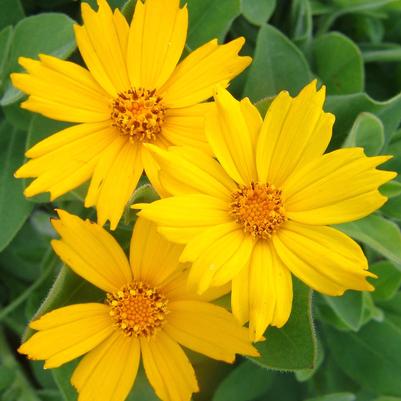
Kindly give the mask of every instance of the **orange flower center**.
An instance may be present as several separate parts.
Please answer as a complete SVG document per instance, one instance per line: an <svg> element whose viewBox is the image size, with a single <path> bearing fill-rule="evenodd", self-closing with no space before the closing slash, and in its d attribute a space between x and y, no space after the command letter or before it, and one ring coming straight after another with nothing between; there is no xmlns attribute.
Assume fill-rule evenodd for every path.
<svg viewBox="0 0 401 401"><path fill-rule="evenodd" d="M286 221L285 211L281 197L281 190L276 189L274 185L266 184L252 183L248 186L243 186L238 190L232 194L232 198L230 214L235 220L239 224L243 226L244 232L250 233L255 238L269 239L274 231L276 231L282 223Z"/></svg>
<svg viewBox="0 0 401 401"><path fill-rule="evenodd" d="M110 307L110 315L116 326L122 330L127 336L146 337L152 337L156 331L160 329L165 322L166 316L168 312L167 306L168 302L167 298L156 289L140 281L134 281L116 292L107 294L107 302Z"/></svg>
<svg viewBox="0 0 401 401"><path fill-rule="evenodd" d="M164 121L166 108L162 103L162 98L156 94L156 90L149 90L142 88L132 89L119 93L113 102L112 109L111 118L113 122L113 126L117 127L121 134L129 136L130 141L135 142L153 142L161 132L161 128Z"/></svg>

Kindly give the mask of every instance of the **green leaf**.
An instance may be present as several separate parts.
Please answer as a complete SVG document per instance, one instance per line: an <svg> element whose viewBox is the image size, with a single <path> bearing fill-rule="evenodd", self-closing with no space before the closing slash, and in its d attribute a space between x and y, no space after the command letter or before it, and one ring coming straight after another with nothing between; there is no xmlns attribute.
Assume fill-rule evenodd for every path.
<svg viewBox="0 0 401 401"><path fill-rule="evenodd" d="M385 396L381 396L377 398L371 401L401 401L401 398L399 397Z"/></svg>
<svg viewBox="0 0 401 401"><path fill-rule="evenodd" d="M347 291L343 296L339 297L334 297L323 295L322 296L326 302L332 309L337 316L345 326L354 331L358 331L362 325L363 317L363 298L361 292L353 291Z"/></svg>
<svg viewBox="0 0 401 401"><path fill-rule="evenodd" d="M32 16L25 18L18 23L15 28L7 66L7 73L21 70L18 64L18 59L20 56L36 58L40 53L49 54L61 58L66 58L74 51L76 46L72 28L74 21L65 14L53 13L44 13ZM4 106L14 103L22 98L23 94L12 86L9 80L5 92L0 102Z"/></svg>
<svg viewBox="0 0 401 401"><path fill-rule="evenodd" d="M266 23L274 12L276 5L276 0L246 0L241 2L242 9L242 13L246 19L250 22L255 25L262 25Z"/></svg>
<svg viewBox="0 0 401 401"><path fill-rule="evenodd" d="M3 82L6 76L7 71L6 70L7 62L10 49L12 41L13 34L13 30L11 26L4 28L0 33L0 94L3 84Z"/></svg>
<svg viewBox="0 0 401 401"><path fill-rule="evenodd" d="M18 131L7 123L3 122L0 126L0 165L2 166L0 174L0 219L1 223L0 238L0 251L6 247L14 237L22 226L32 210L33 205L24 198L23 193L23 182L14 178L13 175L16 170L22 163L25 144L25 139L23 133Z"/></svg>
<svg viewBox="0 0 401 401"><path fill-rule="evenodd" d="M390 199L382 206L381 211L385 216L396 220L401 221L401 196L397 196ZM382 190L379 191L382 192Z"/></svg>
<svg viewBox="0 0 401 401"><path fill-rule="evenodd" d="M220 384L215 393L212 401L252 401L264 395L270 387L272 383L272 376L271 372L249 361L245 361L231 372Z"/></svg>
<svg viewBox="0 0 401 401"><path fill-rule="evenodd" d="M343 147L363 147L367 156L373 156L379 154L384 144L384 128L380 119L371 113L364 112L358 115L348 136L343 145Z"/></svg>
<svg viewBox="0 0 401 401"><path fill-rule="evenodd" d="M355 381L365 388L376 393L401 395L401 382L397 373L401 371L401 354L399 351L399 345L401 341L401 326L396 324L387 317L380 323L373 321L364 326L358 333L335 331L328 326L324 326L324 332L330 345L333 357L344 372Z"/></svg>
<svg viewBox="0 0 401 401"><path fill-rule="evenodd" d="M1 0L0 26L0 30L1 29L10 24L14 24L24 17L24 11L20 0Z"/></svg>
<svg viewBox="0 0 401 401"><path fill-rule="evenodd" d="M288 90L294 95L298 93L311 79L311 75L307 61L301 52L289 39L273 26L265 25L260 30L257 39L254 60L249 69L248 78L245 85L244 96L249 96L251 100L256 101L269 96L273 96L282 90Z"/></svg>
<svg viewBox="0 0 401 401"><path fill-rule="evenodd" d="M75 360L71 362L66 364L65 364L58 368L51 370L54 380L62 396L63 401L77 401L77 393L70 381L73 372L79 361Z"/></svg>
<svg viewBox="0 0 401 401"><path fill-rule="evenodd" d="M216 38L222 41L227 33L234 19L240 15L240 0L221 0L217 1L213 0L187 0L189 16L189 30L187 40L187 45L193 50L212 39Z"/></svg>
<svg viewBox="0 0 401 401"><path fill-rule="evenodd" d="M334 129L334 135L330 145L331 149L340 147L352 127L357 116L362 112L369 112L374 114L380 119L383 124L385 137L385 142L388 143L395 130L398 128L401 120L401 113L399 113L401 106L401 94L384 102L375 101L365 93L363 93L348 95L328 96L326 100L325 110L333 113L336 117L336 123Z"/></svg>
<svg viewBox="0 0 401 401"><path fill-rule="evenodd" d="M393 180L384 184L380 187L380 192L385 196L389 198L398 197L401 193L401 183Z"/></svg>
<svg viewBox="0 0 401 401"><path fill-rule="evenodd" d="M353 222L337 225L336 227L353 238L365 244L397 265L397 266L401 271L401 236L400 229L396 224L377 215L371 215L360 220Z"/></svg>
<svg viewBox="0 0 401 401"><path fill-rule="evenodd" d="M356 400L356 396L354 394L350 393L332 393L334 394L329 394L313 398L309 398L304 401L352 401Z"/></svg>
<svg viewBox="0 0 401 401"><path fill-rule="evenodd" d="M147 379L146 375L142 366L140 366L135 381L133 388L131 392L126 401L161 401L156 395L153 389L150 385Z"/></svg>
<svg viewBox="0 0 401 401"><path fill-rule="evenodd" d="M375 290L372 294L372 296L375 301L388 300L394 297L401 285L401 272L391 262L387 261L381 261L370 266L369 270L378 276L378 278L372 281L373 285L375 286Z"/></svg>
<svg viewBox="0 0 401 401"><path fill-rule="evenodd" d="M316 361L315 366L311 369L307 369L299 370L295 371L295 376L298 382L305 382L312 378L323 363L325 356L325 352L321 342L317 340L316 357Z"/></svg>
<svg viewBox="0 0 401 401"><path fill-rule="evenodd" d="M251 358L251 360L264 367L281 370L296 370L313 368L316 362L316 341L313 328L311 312L311 290L298 280L293 278L294 290L294 297L291 315L290 319L283 328L279 329L270 326L265 334L266 340L255 345L261 355L257 358Z"/></svg>

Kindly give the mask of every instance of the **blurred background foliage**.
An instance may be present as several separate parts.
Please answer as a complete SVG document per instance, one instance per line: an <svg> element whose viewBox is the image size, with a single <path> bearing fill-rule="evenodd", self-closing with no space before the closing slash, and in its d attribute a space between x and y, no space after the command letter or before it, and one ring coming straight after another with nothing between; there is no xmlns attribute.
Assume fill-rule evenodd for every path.
<svg viewBox="0 0 401 401"><path fill-rule="evenodd" d="M247 95L264 112L273 96L284 88L294 95L314 77L326 85L328 96L325 109L337 115L331 147L363 146L368 155L391 154L395 157L384 166L401 173L401 0L187 0L191 18L186 52L214 37L222 41L241 36L247 39L244 53L255 57L252 66L233 82L229 90L239 98ZM370 269L379 275L374 293L347 292L345 296L337 298L313 294L301 283L296 282L292 317L283 329L268 329L265 342L258 344L262 357L256 360L239 359L234 367L191 355L197 370L202 391L194 400L230 401L401 401L401 202L401 183L398 178L381 189L390 199L379 212L362 220L338 227L361 243L370 261ZM24 95L10 86L9 73L18 70L17 57L22 56L37 57L38 53L46 53L81 62L72 31L73 22L80 22L80 2L72 0L0 0L0 345L0 401L76 401L76 395L68 381L75 362L51 371L43 371L42 363L27 361L15 353L21 339L31 334L25 325L33 316L63 305L100 299L98 291L62 266L49 247L49 240L55 235L48 221L57 206L83 216L95 218L94 211L82 208L85 186L51 203L45 194L29 200L23 198L24 181L14 179L12 173L24 162L24 149L66 125L18 109ZM157 399L141 371L129 401L153 401ZM114 234L126 248L135 218L128 209L124 220ZM141 186L133 196L133 200L150 201L156 196L143 177ZM129 19L136 1L109 0L111 6L122 8ZM95 8L95 0L87 0Z"/></svg>

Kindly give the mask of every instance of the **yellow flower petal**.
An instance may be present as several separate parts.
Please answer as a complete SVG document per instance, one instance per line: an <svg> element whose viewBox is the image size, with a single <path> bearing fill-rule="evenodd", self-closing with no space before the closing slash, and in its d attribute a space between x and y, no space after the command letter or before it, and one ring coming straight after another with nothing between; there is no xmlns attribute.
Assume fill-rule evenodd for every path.
<svg viewBox="0 0 401 401"><path fill-rule="evenodd" d="M11 74L13 85L33 97L24 103L24 108L41 113L51 118L74 122L91 122L106 121L110 119L109 98L99 85L94 80L87 70L71 62L60 60L54 57L41 55L40 61L22 57L18 58L20 64L28 73L17 73ZM39 108L41 104L45 105L44 109ZM68 114L64 109L68 109Z"/></svg>
<svg viewBox="0 0 401 401"><path fill-rule="evenodd" d="M188 19L188 13L185 5L181 10L179 0L159 1L161 0L147 0L144 5L140 0L136 4L135 11L130 29L127 56L128 69L130 76L131 85L134 87L143 87L152 89L156 89L163 85L172 73L178 62L182 53L185 43L187 31Z"/></svg>
<svg viewBox="0 0 401 401"><path fill-rule="evenodd" d="M110 337L91 351L82 359L72 375L71 381L73 385L78 391L80 400L124 401L131 390L136 377L140 359L140 347L138 338L125 336L120 331L115 331Z"/></svg>
<svg viewBox="0 0 401 401"><path fill-rule="evenodd" d="M165 197L169 195L160 181L160 166L153 154L145 146L141 146L141 157L144 170L148 179L153 187L159 195L161 197ZM155 147L159 148L158 146Z"/></svg>
<svg viewBox="0 0 401 401"><path fill-rule="evenodd" d="M371 291L375 288L367 282L366 277L376 277L367 270L367 261L359 245L346 235L333 228L321 226L311 226L289 221L272 237L274 247L283 263L291 272L313 289L329 295L342 295L347 289Z"/></svg>
<svg viewBox="0 0 401 401"><path fill-rule="evenodd" d="M93 284L107 292L113 292L132 280L131 270L127 259L123 251L113 237L105 230L100 226L87 220L83 221L78 217L61 210L57 211L61 220L52 220L52 224L61 237L61 240L53 240L52 245L55 251L66 264L82 277Z"/></svg>
<svg viewBox="0 0 401 401"><path fill-rule="evenodd" d="M228 174L239 184L246 185L253 181L257 181L253 138L254 132L250 133L245 117L242 113L243 108L240 103L236 100L225 89L219 89L215 95L216 109L216 113L210 113L206 119L206 135L213 151L219 161Z"/></svg>
<svg viewBox="0 0 401 401"><path fill-rule="evenodd" d="M126 29L117 28L115 22L115 18L106 0L98 0L99 7L97 12L91 9L87 3L82 3L81 7L83 22L83 26L76 26L75 30L78 47L85 62L94 77L98 82L111 96L115 97L118 93L126 90L130 87L124 51L126 49L120 43L126 42L127 38L122 38L118 35L127 34Z"/></svg>
<svg viewBox="0 0 401 401"><path fill-rule="evenodd" d="M248 130L251 137L252 143L254 148L256 148L257 141L259 134L263 121L259 112L257 108L250 102L249 98L245 98L240 101L240 106L242 114L248 127Z"/></svg>
<svg viewBox="0 0 401 401"><path fill-rule="evenodd" d="M17 178L28 177L38 177L25 189L24 194L29 197L44 192L50 192L52 200L72 189L77 187L90 178L101 155L115 139L115 132L108 124L102 123L95 124L84 124L71 127L61 131L40 142L27 152L27 156L34 157L14 173Z"/></svg>
<svg viewBox="0 0 401 401"><path fill-rule="evenodd" d="M166 190L173 195L195 193L201 193L225 200L229 203L231 194L237 188L235 183L225 172L218 162L211 157L200 150L183 146L177 147L170 147L167 151L152 145L148 145L147 147L157 159L162 171L161 178L161 183Z"/></svg>
<svg viewBox="0 0 401 401"><path fill-rule="evenodd" d="M168 241L157 232L156 225L152 222L140 217L136 222L133 232L130 248L130 261L133 271L134 279L146 282L157 288L162 283L177 270L179 263L179 257L182 251L182 246L174 244Z"/></svg>
<svg viewBox="0 0 401 401"><path fill-rule="evenodd" d="M141 339L141 348L144 368L148 379L158 397L164 401L190 401L192 393L199 391L198 385L192 365L179 345L161 330L155 338L149 341L148 339Z"/></svg>
<svg viewBox="0 0 401 401"><path fill-rule="evenodd" d="M231 307L233 315L237 318L241 325L245 324L249 319L249 262L240 272L239 274L234 277L232 281L231 302Z"/></svg>
<svg viewBox="0 0 401 401"><path fill-rule="evenodd" d="M135 189L143 171L143 167L141 155L141 148L139 144L124 140L126 139L119 136L119 140L114 143L103 155L95 169L91 184L85 202L85 206L88 207L96 205L98 216L98 221L100 225L104 225L109 219L111 230L115 229L133 192Z"/></svg>
<svg viewBox="0 0 401 401"><path fill-rule="evenodd" d="M175 340L186 347L215 359L231 363L235 360L235 354L258 356L257 350L251 345L247 329L241 327L234 317L223 308L203 302L195 301L183 300L173 302L169 304L170 313L169 318L164 330Z"/></svg>
<svg viewBox="0 0 401 401"><path fill-rule="evenodd" d="M173 144L177 145L190 146L211 154L211 150L205 135L205 115L214 109L214 102L209 102L207 103L197 104L189 107L168 109L166 111L166 118L163 124L162 133L165 138Z"/></svg>
<svg viewBox="0 0 401 401"><path fill-rule="evenodd" d="M258 141L256 155L256 163L258 172L259 182L267 182L277 187L281 187L286 178L294 171L323 154L331 138L331 129L334 122L334 116L328 113L324 113L322 108L325 98L325 87L316 92L316 81L313 81L302 90L296 98L291 98L287 92L282 92L275 98L267 112Z"/></svg>
<svg viewBox="0 0 401 401"><path fill-rule="evenodd" d="M138 214L143 217L156 222L161 226L176 228L183 228L186 230L189 228L195 228L194 232L203 230L209 226L229 222L231 219L227 212L228 208L228 203L208 195L198 194L192 194L192 195L172 197L158 200L150 204L145 204L139 205L143 208Z"/></svg>
<svg viewBox="0 0 401 401"><path fill-rule="evenodd" d="M271 243L266 241L258 241L254 248L248 271L249 277L248 282L249 287L248 294L249 300L243 300L245 305L249 304L249 326L251 337L256 341L261 340L265 331L269 325L281 327L286 323L291 313L292 299L292 282L291 275L288 269L283 265L272 247Z"/></svg>
<svg viewBox="0 0 401 401"><path fill-rule="evenodd" d="M254 245L254 239L250 236L245 236L239 227L236 223L228 223L230 224L216 226L211 229L205 231L188 244L181 257L181 261L193 261L188 279L188 286L195 289L200 293L204 293L210 286L221 286L225 284L238 274L243 267L247 264Z"/></svg>
<svg viewBox="0 0 401 401"><path fill-rule="evenodd" d="M216 85L227 86L229 81L247 67L251 61L251 57L239 57L238 53L244 43L244 38L239 38L223 45L218 45L217 40L212 40L194 51L179 64L171 76L159 91L164 100L167 107L177 108L189 106L205 100L212 96Z"/></svg>
<svg viewBox="0 0 401 401"><path fill-rule="evenodd" d="M40 360L45 360L45 368L55 368L84 354L94 348L108 337L112 333L113 329L109 315L109 309L106 305L94 303L78 304L57 309L43 316L39 319L31 323L32 328L40 331L36 333L17 350L21 353L28 355L29 359Z"/></svg>
<svg viewBox="0 0 401 401"><path fill-rule="evenodd" d="M287 216L292 219L301 222L320 225L341 223L358 219L371 213L382 206L388 198L379 193L378 187L396 176L395 172L376 170L376 166L388 160L389 156L366 157L362 149L358 148L350 148L337 150L327 154L294 173L284 184L283 193Z"/></svg>

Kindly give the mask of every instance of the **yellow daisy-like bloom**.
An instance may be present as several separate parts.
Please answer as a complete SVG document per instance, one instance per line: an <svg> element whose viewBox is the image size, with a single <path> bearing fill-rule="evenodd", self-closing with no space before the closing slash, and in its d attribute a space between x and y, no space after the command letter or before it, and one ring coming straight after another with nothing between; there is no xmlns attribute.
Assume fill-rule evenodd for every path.
<svg viewBox="0 0 401 401"><path fill-rule="evenodd" d="M284 90L274 99L263 121L255 107L246 98L239 103L224 88L215 95L217 110L206 118L206 134L218 161L196 150L174 147L169 150L152 149L159 159L161 170L161 183L173 196L149 204L137 205L141 216L157 222L160 232L173 242L187 244L181 256L181 262L193 262L189 278L190 285L202 292L212 286L222 285L232 280L232 311L242 324L248 320L253 339L260 339L268 325L282 327L290 316L292 300L292 273L314 289L328 295L342 295L346 289L373 290L365 278L375 276L367 270L367 261L359 245L346 235L326 225L352 221L364 217L380 207L387 200L378 190L379 186L393 178L396 173L377 170L376 166L388 160L388 156L366 157L362 148L341 149L323 155L330 140L334 116L323 111L325 87L316 92L316 82L311 82L294 99Z"/></svg>
<svg viewBox="0 0 401 401"><path fill-rule="evenodd" d="M27 197L49 191L52 200L92 178L85 202L85 207L96 206L100 225L110 219L112 230L116 227L126 205L144 169L154 188L161 191L158 179L158 166L143 144L150 143L163 147L173 144L194 146L208 150L208 146L204 135L204 115L211 103L199 103L213 96L213 89L216 84L227 86L229 81L249 65L251 58L237 56L245 40L241 37L221 46L214 39L194 51L178 64L186 41L188 18L187 7L180 8L178 0L155 0L137 1L134 15L130 26L118 9L113 13L105 0L98 0L99 8L95 13L87 3L82 3L83 26L75 26L77 44L88 70L76 64L41 54L38 61L21 57L19 62L28 72L12 74L11 78L15 87L30 95L21 107L57 120L79 123L42 141L25 153L31 160L16 172L16 177L37 177L25 191Z"/></svg>
<svg viewBox="0 0 401 401"><path fill-rule="evenodd" d="M221 289L207 294L202 298L188 292L186 286L186 273L180 267L178 260L182 247L168 242L157 232L154 224L142 219L137 221L132 237L129 262L115 239L99 225L83 220L64 211L58 211L60 219L52 222L62 239L52 241L52 246L61 259L83 278L105 291L105 303L89 303L66 306L44 315L30 324L37 332L19 348L19 352L27 354L30 359L45 360L45 368L55 368L82 355L86 354L75 369L71 381L79 393L78 401L122 401L126 398L134 383L141 356L146 375L159 398L165 401L189 401L193 392L198 391L197 381L192 366L179 344L215 359L230 362L234 361L235 353L257 356L257 352L250 343L248 333L229 312L222 308L207 302L221 294Z"/></svg>

